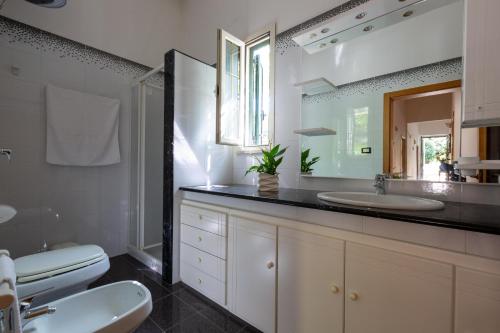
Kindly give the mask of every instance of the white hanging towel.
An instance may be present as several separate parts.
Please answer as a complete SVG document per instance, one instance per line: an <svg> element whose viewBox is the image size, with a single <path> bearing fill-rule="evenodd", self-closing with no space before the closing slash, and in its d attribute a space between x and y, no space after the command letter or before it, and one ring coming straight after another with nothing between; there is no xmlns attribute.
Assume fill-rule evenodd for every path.
<svg viewBox="0 0 500 333"><path fill-rule="evenodd" d="M8 309L6 323L8 332L17 333L22 333L20 312L19 311L19 305L16 288L16 279L15 266L13 260L8 256L8 252L0 249L0 310Z"/></svg>
<svg viewBox="0 0 500 333"><path fill-rule="evenodd" d="M118 136L119 110L120 102L119 100L56 87L49 84L46 88L47 134L47 151L46 161L51 164L71 166L99 166L115 164L120 162L120 154Z"/></svg>

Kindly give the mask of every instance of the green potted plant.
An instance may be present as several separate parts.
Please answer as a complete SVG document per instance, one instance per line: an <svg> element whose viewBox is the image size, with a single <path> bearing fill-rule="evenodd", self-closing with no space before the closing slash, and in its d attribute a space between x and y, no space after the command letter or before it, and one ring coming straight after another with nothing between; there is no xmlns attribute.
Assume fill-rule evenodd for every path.
<svg viewBox="0 0 500 333"><path fill-rule="evenodd" d="M284 156L283 156L287 148L280 149L279 143L277 146L271 147L267 150L262 148L262 159L255 157L258 162L258 165L253 165L246 171L245 175L251 172L257 172L259 178L258 183L258 187L259 191L264 192L278 192L279 186L279 175L277 171L278 166L282 163Z"/></svg>
<svg viewBox="0 0 500 333"><path fill-rule="evenodd" d="M311 175L313 170L315 170L311 167L320 160L320 157L314 157L310 160L308 160L310 153L310 149L306 149L301 152L301 174L306 175Z"/></svg>

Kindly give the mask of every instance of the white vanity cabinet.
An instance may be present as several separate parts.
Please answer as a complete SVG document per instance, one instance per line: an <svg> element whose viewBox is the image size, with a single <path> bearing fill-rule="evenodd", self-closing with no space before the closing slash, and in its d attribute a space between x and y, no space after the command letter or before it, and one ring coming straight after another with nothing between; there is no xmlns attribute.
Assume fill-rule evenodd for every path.
<svg viewBox="0 0 500 333"><path fill-rule="evenodd" d="M459 250L453 251L397 240L261 214L185 200L181 210L181 278L184 282L225 307L234 314L265 333L422 333L500 333L500 261L464 253ZM332 213L328 217L328 221L345 219L347 215Z"/></svg>
<svg viewBox="0 0 500 333"><path fill-rule="evenodd" d="M239 317L266 333L275 331L276 266L277 248L277 230L276 226L255 221L249 219L231 216L229 220L229 248L228 265L230 270L228 279L229 305L231 311Z"/></svg>
<svg viewBox="0 0 500 333"><path fill-rule="evenodd" d="M226 257L227 241L226 236L227 230L227 215L221 210L218 211L215 206L213 210L201 207L197 207L186 205L182 205L180 219L181 219L180 270L180 276L182 281L193 288L224 307L227 303L226 292Z"/></svg>
<svg viewBox="0 0 500 333"><path fill-rule="evenodd" d="M500 275L490 274L468 269L457 267L456 272L456 289L455 312L455 333L496 333L500 332Z"/></svg>
<svg viewBox="0 0 500 333"><path fill-rule="evenodd" d="M345 333L395 333L399 332L412 333L436 333L451 332L452 328L453 308L453 266L433 261L373 247L347 242L346 249L346 268L345 276L346 284Z"/></svg>
<svg viewBox="0 0 500 333"><path fill-rule="evenodd" d="M278 316L278 324L277 331L281 333L297 333L304 332L327 333L343 333L344 315L344 241L287 228L279 227L278 251L279 255L278 276L278 302L277 306Z"/></svg>
<svg viewBox="0 0 500 333"><path fill-rule="evenodd" d="M499 59L500 49L500 35L498 31L499 24L497 15L500 11L500 0L466 0L465 48L464 67L464 92L463 123L465 127L500 126L500 63Z"/></svg>

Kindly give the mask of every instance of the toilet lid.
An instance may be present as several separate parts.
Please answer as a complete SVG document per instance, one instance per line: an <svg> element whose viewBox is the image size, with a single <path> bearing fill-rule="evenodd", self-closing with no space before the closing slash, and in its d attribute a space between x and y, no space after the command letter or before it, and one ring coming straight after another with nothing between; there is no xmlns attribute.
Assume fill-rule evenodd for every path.
<svg viewBox="0 0 500 333"><path fill-rule="evenodd" d="M18 258L14 260L16 273L18 282L27 282L63 273L67 271L86 266L102 260L105 256L104 250L100 247L96 245L82 245L34 254Z"/></svg>

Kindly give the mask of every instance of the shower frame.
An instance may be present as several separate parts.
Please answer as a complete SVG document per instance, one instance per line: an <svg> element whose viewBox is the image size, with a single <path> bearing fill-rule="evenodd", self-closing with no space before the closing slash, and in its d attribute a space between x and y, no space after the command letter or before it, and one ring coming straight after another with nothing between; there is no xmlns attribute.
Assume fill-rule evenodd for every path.
<svg viewBox="0 0 500 333"><path fill-rule="evenodd" d="M132 82L132 87L138 87L138 133L137 142L131 144L137 144L137 158L135 162L137 165L137 182L135 190L137 194L136 204L135 208L137 212L137 218L135 218L136 227L136 247L129 246L132 255L151 268L161 273L162 271L162 261L146 252L145 250L159 246L163 246L163 242L147 245L145 243L145 232L144 228L145 224L145 181L146 177L145 170L146 118L147 98L147 88L150 87L164 91L164 87L158 86L146 81L151 77L164 69L164 65L160 65Z"/></svg>

